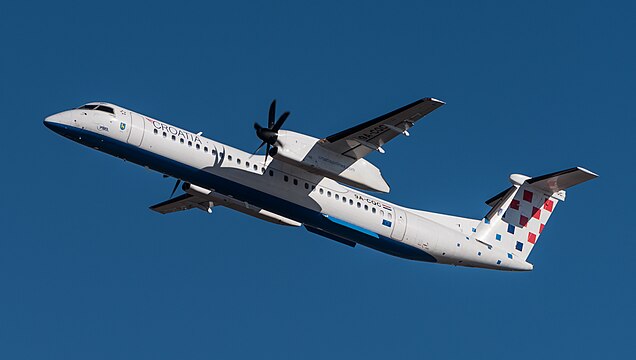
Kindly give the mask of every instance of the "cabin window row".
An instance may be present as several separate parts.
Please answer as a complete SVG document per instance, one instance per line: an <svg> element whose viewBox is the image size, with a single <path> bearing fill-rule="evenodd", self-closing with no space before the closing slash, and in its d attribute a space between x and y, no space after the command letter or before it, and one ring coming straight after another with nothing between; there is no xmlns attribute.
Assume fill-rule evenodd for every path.
<svg viewBox="0 0 636 360"><path fill-rule="evenodd" d="M311 184L307 182L304 182L304 185L303 185L306 190L311 190L311 191L315 190L315 185ZM300 182L297 178L292 178L291 181L295 186L299 186ZM286 182L290 182L290 176L285 174L284 176L283 174L283 181ZM274 170L270 169L268 172L269 176L272 177L274 176Z"/></svg>
<svg viewBox="0 0 636 360"><path fill-rule="evenodd" d="M355 201L352 199L334 192L333 194L331 190L326 190L323 188L319 188L318 191L320 195L326 195L327 198L332 198L336 200L342 201L343 204L348 204L351 206L355 206L360 209L364 209L366 211L370 211L374 214L378 212L377 208L373 206L370 206L359 201ZM315 185L304 182L304 188L308 190L314 191L316 187ZM287 175L283 175L283 182L290 182L290 177ZM293 178L291 182L298 187L299 184L299 179ZM269 176L274 176L274 170L270 169L268 172ZM381 216L384 216L385 214L384 210L380 209L379 212ZM391 219L392 217L391 213L387 211L388 218Z"/></svg>
<svg viewBox="0 0 636 360"><path fill-rule="evenodd" d="M341 196L340 194L336 193L332 193L332 191L328 190L325 191L323 188L319 188L319 193L322 195L326 195L327 198L332 198L332 195L335 200L341 200L343 204L347 204L347 203L351 206L355 205L358 208L367 211L371 210L371 212L375 214L377 211L376 207L372 206L371 207L367 204L363 204L363 203L359 201L355 201L352 199L345 196ZM380 212L383 216L385 212L381 210Z"/></svg>
<svg viewBox="0 0 636 360"><path fill-rule="evenodd" d="M208 146L204 146L202 147L200 143L192 144L194 143L191 141L187 141L187 145L190 147L193 147L193 145L196 150L201 150L201 148L203 148L203 152L206 153L210 152L213 156L217 156L217 151L214 149L209 150ZM180 137L179 138L178 140L180 144L185 144L186 142L184 138ZM165 131L161 134L163 138L167 138L169 134ZM171 135L171 140L175 142L177 141L177 136L175 135ZM154 129L153 132L155 135L159 135L159 133L158 129ZM218 154L222 157L224 155L221 153Z"/></svg>
<svg viewBox="0 0 636 360"><path fill-rule="evenodd" d="M245 161L244 164L247 169L250 169L250 166L254 171L258 171L259 168L257 164L253 163L248 162L250 161ZM235 157L237 158L235 160L238 165L240 165L244 162L240 159L242 158ZM233 156L229 154L227 156L227 160L230 161L234 160L233 159ZM261 167L261 173L263 173L265 172L265 168L263 167Z"/></svg>

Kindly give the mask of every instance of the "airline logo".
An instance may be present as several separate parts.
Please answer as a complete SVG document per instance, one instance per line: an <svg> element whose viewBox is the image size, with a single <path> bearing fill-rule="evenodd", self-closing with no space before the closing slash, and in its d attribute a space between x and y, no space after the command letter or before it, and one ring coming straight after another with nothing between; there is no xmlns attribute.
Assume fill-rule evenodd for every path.
<svg viewBox="0 0 636 360"><path fill-rule="evenodd" d="M146 117L144 118L152 123L155 129L169 133L176 136L181 137L194 142L202 143L199 136L191 133L163 123L159 121Z"/></svg>
<svg viewBox="0 0 636 360"><path fill-rule="evenodd" d="M120 122L120 130L124 131L126 127L126 124L124 122Z"/></svg>

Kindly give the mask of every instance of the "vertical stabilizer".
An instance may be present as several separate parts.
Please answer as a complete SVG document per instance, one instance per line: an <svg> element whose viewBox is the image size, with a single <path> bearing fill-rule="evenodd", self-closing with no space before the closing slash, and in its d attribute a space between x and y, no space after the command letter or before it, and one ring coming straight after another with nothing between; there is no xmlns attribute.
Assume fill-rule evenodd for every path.
<svg viewBox="0 0 636 360"><path fill-rule="evenodd" d="M476 229L475 239L504 250L510 259L526 260L555 209L558 202L565 200L565 189L575 185L595 178L597 175L585 169L578 167L533 178L517 174L510 175L510 180L513 186L485 202L493 207Z"/></svg>

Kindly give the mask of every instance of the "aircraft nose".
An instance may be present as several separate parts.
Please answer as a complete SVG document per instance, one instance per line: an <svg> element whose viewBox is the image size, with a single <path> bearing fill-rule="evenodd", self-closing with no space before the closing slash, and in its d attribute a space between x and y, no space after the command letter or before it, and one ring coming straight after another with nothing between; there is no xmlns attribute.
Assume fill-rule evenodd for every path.
<svg viewBox="0 0 636 360"><path fill-rule="evenodd" d="M53 131L57 133L59 133L66 128L66 125L64 121L64 116L60 113L46 117L43 122L43 124L48 128Z"/></svg>

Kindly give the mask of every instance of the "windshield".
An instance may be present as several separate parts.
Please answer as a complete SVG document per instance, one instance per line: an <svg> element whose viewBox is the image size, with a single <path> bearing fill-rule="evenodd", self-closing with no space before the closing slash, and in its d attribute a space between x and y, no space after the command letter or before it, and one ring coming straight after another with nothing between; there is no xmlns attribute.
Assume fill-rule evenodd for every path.
<svg viewBox="0 0 636 360"><path fill-rule="evenodd" d="M77 108L80 109L94 110L106 112L114 115L114 111L113 108L107 106L95 104L87 104Z"/></svg>

